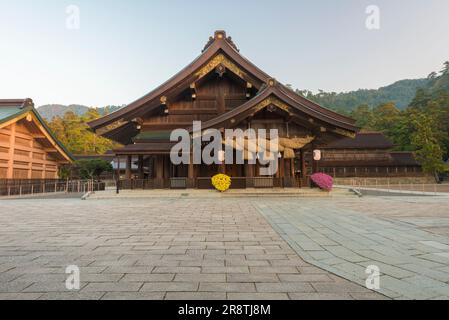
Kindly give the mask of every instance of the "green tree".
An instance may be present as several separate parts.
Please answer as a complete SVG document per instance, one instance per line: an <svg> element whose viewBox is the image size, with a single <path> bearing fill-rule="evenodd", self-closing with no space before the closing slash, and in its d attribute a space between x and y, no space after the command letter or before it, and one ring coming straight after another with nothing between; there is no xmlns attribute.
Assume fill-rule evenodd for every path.
<svg viewBox="0 0 449 320"><path fill-rule="evenodd" d="M67 148L71 153L83 155L94 154L103 154L107 151L118 147L120 145L108 139L98 136L89 130L87 123L100 117L99 112L95 109L92 108L81 117L70 111L65 114L63 118L59 117L55 117L49 124L49 126L58 138Z"/></svg>
<svg viewBox="0 0 449 320"><path fill-rule="evenodd" d="M352 111L350 115L352 118L356 120L356 125L364 129L369 129L370 131L373 127L374 121L374 116L372 111L370 107L369 106L365 104L366 105L361 105L357 107L354 111Z"/></svg>
<svg viewBox="0 0 449 320"><path fill-rule="evenodd" d="M441 74L449 74L449 61L445 61L447 62L444 62L443 67L443 71L442 69Z"/></svg>
<svg viewBox="0 0 449 320"><path fill-rule="evenodd" d="M416 130L411 137L411 141L416 150L416 154L417 160L421 163L422 167L425 172L435 174L444 171L443 152L438 139L439 133L435 131L434 124L435 121L432 116L420 113L411 121Z"/></svg>
<svg viewBox="0 0 449 320"><path fill-rule="evenodd" d="M89 179L91 180L98 179L101 174L105 172L112 172L113 168L110 162L100 159L93 159L89 160L79 160L74 163L75 168L77 168L79 174L82 179Z"/></svg>
<svg viewBox="0 0 449 320"><path fill-rule="evenodd" d="M66 180L70 179L71 175L71 165L64 165L59 168L58 175L60 179Z"/></svg>
<svg viewBox="0 0 449 320"><path fill-rule="evenodd" d="M373 113L372 129L382 132L388 137L394 141L395 139L397 128L401 114L400 110L396 108L395 104L392 102L388 103L382 104L373 109L372 113Z"/></svg>

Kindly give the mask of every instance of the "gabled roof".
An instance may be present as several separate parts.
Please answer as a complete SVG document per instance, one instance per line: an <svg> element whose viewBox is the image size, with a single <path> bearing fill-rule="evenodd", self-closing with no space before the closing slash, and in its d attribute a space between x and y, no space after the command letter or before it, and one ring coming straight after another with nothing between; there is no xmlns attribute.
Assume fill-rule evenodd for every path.
<svg viewBox="0 0 449 320"><path fill-rule="evenodd" d="M413 152L387 152L389 151L376 155L378 156L374 159L361 158L357 157L344 159L332 160L321 160L319 165L322 167L376 167L399 166L420 166L420 163L417 161ZM361 152L360 155L364 155Z"/></svg>
<svg viewBox="0 0 449 320"><path fill-rule="evenodd" d="M30 120L35 122L44 135L53 145L60 154L69 162L73 161L73 158L71 154L65 147L55 136L44 120L36 110L32 99L0 99L0 129L25 118L31 117Z"/></svg>
<svg viewBox="0 0 449 320"><path fill-rule="evenodd" d="M346 138L334 141L330 143L323 147L323 149L390 149L394 147L394 145L383 133L379 132L362 132L357 133L354 139Z"/></svg>
<svg viewBox="0 0 449 320"><path fill-rule="evenodd" d="M258 106L262 107L266 107L271 104L278 104L285 109L291 107L291 110L284 110L288 112L293 111L297 111L305 114L314 120L318 120L344 130L348 130L354 133L360 129L355 126L355 120L322 107L311 101L297 94L273 79L268 79L268 86L261 91L258 95L245 103L226 113L220 115L202 124L202 129L207 129L231 121L238 116L249 112L253 112L254 108L259 109Z"/></svg>
<svg viewBox="0 0 449 320"><path fill-rule="evenodd" d="M148 112L160 106L160 101L172 90L183 87L187 88L206 73L214 70L217 63L222 63L224 59L230 65L231 69L243 70L241 76L245 78L250 78L255 88L260 90L265 85L271 82L272 78L240 54L238 49L230 37L227 37L225 31L216 31L214 37L210 38L201 55L185 68L166 82L148 94L117 111L89 123L90 128L95 131L99 129L110 125L116 122L121 127L120 121L124 119L130 121L143 111ZM329 121L342 128L353 131L357 130L353 120L323 107L299 95L280 84L276 84L275 89L269 88L259 95L250 100L249 104L245 104L245 107L242 106L236 109L241 110L247 107L252 103L257 102L261 95L269 93L270 94L281 95L287 100L313 117L315 116L325 122Z"/></svg>
<svg viewBox="0 0 449 320"><path fill-rule="evenodd" d="M0 99L0 124L4 123L10 120L15 118L17 115L23 113L21 112L26 112L25 109L33 104L31 99Z"/></svg>
<svg viewBox="0 0 449 320"><path fill-rule="evenodd" d="M271 77L261 70L240 54L235 45L226 35L225 31L216 31L214 37L210 39L203 52L190 64L174 76L157 88L144 96L125 107L115 112L93 121L88 124L94 130L119 120L153 100L158 100L171 89L178 86L189 79L185 84L187 88L195 79L189 80L193 75L219 53L223 53L244 69L250 73L252 77L259 81L259 85L264 83Z"/></svg>

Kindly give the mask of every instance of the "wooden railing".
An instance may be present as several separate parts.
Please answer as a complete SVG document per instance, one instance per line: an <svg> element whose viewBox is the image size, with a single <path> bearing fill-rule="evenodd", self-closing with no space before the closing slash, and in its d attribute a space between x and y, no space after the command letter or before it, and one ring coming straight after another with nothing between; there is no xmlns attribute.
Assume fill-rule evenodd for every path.
<svg viewBox="0 0 449 320"><path fill-rule="evenodd" d="M428 174L418 171L409 171L405 172L405 171L396 172L393 170L387 171L383 168L377 172L372 170L368 171L362 170L360 169L355 171L353 168L346 170L348 171L335 170L335 171L330 168L319 168L318 171L329 175L335 178L378 178L401 177L424 177Z"/></svg>
<svg viewBox="0 0 449 320"><path fill-rule="evenodd" d="M147 179L143 180L139 179L125 180L120 180L118 183L118 189L121 190L146 189L187 189L191 188L204 189L214 189L210 177L199 177L195 179L183 178L157 179ZM231 189L262 188L299 188L302 186L308 186L308 184L301 183L300 179L292 177L288 178L258 177L232 177Z"/></svg>
<svg viewBox="0 0 449 320"><path fill-rule="evenodd" d="M50 193L82 193L105 190L105 182L100 182L88 180L64 180L48 179L42 180L8 179L6 180L0 180L0 196L19 196L39 194Z"/></svg>

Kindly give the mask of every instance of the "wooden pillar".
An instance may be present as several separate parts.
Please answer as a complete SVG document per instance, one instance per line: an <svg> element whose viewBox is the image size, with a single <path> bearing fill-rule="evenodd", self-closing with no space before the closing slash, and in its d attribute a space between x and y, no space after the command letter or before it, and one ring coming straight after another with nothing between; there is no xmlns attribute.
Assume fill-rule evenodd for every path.
<svg viewBox="0 0 449 320"><path fill-rule="evenodd" d="M171 178L171 168L172 164L170 160L169 156L165 155L162 156L163 160L163 164L164 178L167 179Z"/></svg>
<svg viewBox="0 0 449 320"><path fill-rule="evenodd" d="M193 161L193 154L191 154L190 157L190 161L188 167L188 178L191 179L195 179L195 169Z"/></svg>
<svg viewBox="0 0 449 320"><path fill-rule="evenodd" d="M318 161L314 160L313 155L312 156L312 172L313 174L318 172Z"/></svg>
<svg viewBox="0 0 449 320"><path fill-rule="evenodd" d="M139 179L144 179L144 159L143 155L139 155L138 160L138 167L139 175Z"/></svg>
<svg viewBox="0 0 449 320"><path fill-rule="evenodd" d="M161 155L157 155L155 159L155 178L159 179L163 179L164 175L163 160L163 156Z"/></svg>
<svg viewBox="0 0 449 320"><path fill-rule="evenodd" d="M245 173L246 177L247 177L251 178L255 176L255 164L251 164L247 163L245 165Z"/></svg>
<svg viewBox="0 0 449 320"><path fill-rule="evenodd" d="M281 161L283 162L284 170L284 176L286 177L290 177L292 176L291 171L292 173L291 166L291 160L293 159L282 159Z"/></svg>
<svg viewBox="0 0 449 320"><path fill-rule="evenodd" d="M225 158L227 157L224 157L224 159L220 159L218 160L222 160L220 164L218 169L220 174L226 174L226 162ZM225 103L224 94L223 94L220 89L221 94L220 92L219 96L219 100L223 100L220 102L219 103L219 108L223 109L222 110L222 113L225 113ZM225 128L221 128L220 131L221 131L222 141L225 141L225 135L224 137L225 132Z"/></svg>
<svg viewBox="0 0 449 320"><path fill-rule="evenodd" d="M127 180L131 179L132 171L132 156L128 154L126 164L126 169L125 176Z"/></svg>
<svg viewBox="0 0 449 320"><path fill-rule="evenodd" d="M295 177L295 159L290 159L290 169L291 177Z"/></svg>
<svg viewBox="0 0 449 320"><path fill-rule="evenodd" d="M285 165L284 158L277 158L277 163L278 167L276 173L276 177L279 178L283 178L285 175Z"/></svg>
<svg viewBox="0 0 449 320"><path fill-rule="evenodd" d="M300 151L301 165L301 178L306 178L307 174L307 168L305 156L305 151L303 150Z"/></svg>
<svg viewBox="0 0 449 320"><path fill-rule="evenodd" d="M117 164L116 173L116 180L119 180L120 178L120 168L121 170L120 166L121 166L120 160L120 156L118 154L117 158L116 162L117 160L116 166Z"/></svg>
<svg viewBox="0 0 449 320"><path fill-rule="evenodd" d="M47 162L47 153L44 153L43 156L44 163L43 165L41 177L42 179L46 179Z"/></svg>
<svg viewBox="0 0 449 320"><path fill-rule="evenodd" d="M33 159L33 151L30 151L29 154L28 174L27 178L30 179L32 179L32 175ZM32 137L30 143L31 150L35 149L34 148L34 140ZM58 170L59 168L57 167L56 175L58 175Z"/></svg>
<svg viewBox="0 0 449 320"><path fill-rule="evenodd" d="M13 177L14 158L15 144L16 123L12 123L10 129L9 149L7 174L6 177L8 179L12 179Z"/></svg>

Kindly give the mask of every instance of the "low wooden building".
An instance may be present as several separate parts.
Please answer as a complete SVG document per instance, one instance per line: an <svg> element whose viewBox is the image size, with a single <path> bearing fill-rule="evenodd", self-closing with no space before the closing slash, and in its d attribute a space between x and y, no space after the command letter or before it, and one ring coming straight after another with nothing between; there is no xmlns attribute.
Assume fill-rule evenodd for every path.
<svg viewBox="0 0 449 320"><path fill-rule="evenodd" d="M412 152L407 152L391 151L395 146L387 137L380 132L362 132L358 133L354 139L345 138L320 147L322 150L322 159L318 163L318 171L328 174L336 178L355 177L418 177L424 175L421 166Z"/></svg>
<svg viewBox="0 0 449 320"><path fill-rule="evenodd" d="M113 151L118 159L126 158L125 180L139 181L141 186L158 187L191 187L206 188L210 187L210 177L218 173L225 173L233 177L233 188L258 187L295 187L309 185L309 177L311 173L318 172L321 166L317 157L309 156L315 151L343 140L354 139L359 130L352 119L325 108L299 95L260 69L242 55L233 40L223 31L216 31L214 36L210 38L200 55L189 65L156 89L120 110L89 123L92 130L98 134L121 143L124 147ZM277 161L279 169L271 176L261 176L260 170L263 165L258 160L255 164L247 161L243 164L202 164L174 165L170 159L170 153L174 143L170 141L170 132L180 128L191 129L193 121L201 121L203 130L214 128L222 132L226 129L277 129L281 139L290 143L283 145ZM137 176L133 175L132 166L135 162L138 167Z"/></svg>
<svg viewBox="0 0 449 320"><path fill-rule="evenodd" d="M23 99L21 100L0 100L0 179L19 179L23 180L30 179L57 179L60 166L73 162L70 154L59 141L58 141L34 107L32 99Z"/></svg>

